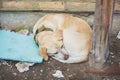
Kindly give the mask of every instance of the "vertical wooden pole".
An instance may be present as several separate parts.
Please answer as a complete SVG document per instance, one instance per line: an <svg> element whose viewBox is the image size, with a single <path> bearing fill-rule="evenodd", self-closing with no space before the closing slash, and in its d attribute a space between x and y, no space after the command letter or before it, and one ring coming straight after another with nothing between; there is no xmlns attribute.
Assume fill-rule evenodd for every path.
<svg viewBox="0 0 120 80"><path fill-rule="evenodd" d="M0 9L2 6L2 0L0 0Z"/></svg>
<svg viewBox="0 0 120 80"><path fill-rule="evenodd" d="M100 69L104 66L103 65L106 61L108 57L109 53L109 44L110 36L109 38L110 34L112 25L113 13L114 4L114 0L96 0L96 5L95 14L95 18L93 30L93 36L92 51L91 57L90 60L91 58L90 65L90 66L95 68Z"/></svg>

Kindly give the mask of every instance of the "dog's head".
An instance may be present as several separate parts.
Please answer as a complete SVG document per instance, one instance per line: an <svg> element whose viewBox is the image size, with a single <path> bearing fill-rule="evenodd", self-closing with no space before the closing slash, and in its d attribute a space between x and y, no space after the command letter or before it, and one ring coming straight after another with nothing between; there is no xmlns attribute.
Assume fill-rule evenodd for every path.
<svg viewBox="0 0 120 80"><path fill-rule="evenodd" d="M39 54L45 59L43 60L48 60L48 55L51 56L55 56L59 51L60 53L61 48L63 44L63 40L62 33L61 31L51 32L53 31L43 31L41 32L36 35L36 39L39 46L40 46L39 49Z"/></svg>

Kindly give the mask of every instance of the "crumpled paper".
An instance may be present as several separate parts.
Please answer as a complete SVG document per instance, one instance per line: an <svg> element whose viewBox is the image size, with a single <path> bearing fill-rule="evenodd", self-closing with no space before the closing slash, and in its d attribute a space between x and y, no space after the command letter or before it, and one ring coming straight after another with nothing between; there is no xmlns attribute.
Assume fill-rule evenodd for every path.
<svg viewBox="0 0 120 80"><path fill-rule="evenodd" d="M19 62L16 64L14 65L16 66L18 71L21 72L21 73L29 70L29 67L34 65L34 63L23 62Z"/></svg>
<svg viewBox="0 0 120 80"><path fill-rule="evenodd" d="M52 73L53 77L61 78L65 76L61 73L63 72L59 70L55 70L57 71L53 74Z"/></svg>

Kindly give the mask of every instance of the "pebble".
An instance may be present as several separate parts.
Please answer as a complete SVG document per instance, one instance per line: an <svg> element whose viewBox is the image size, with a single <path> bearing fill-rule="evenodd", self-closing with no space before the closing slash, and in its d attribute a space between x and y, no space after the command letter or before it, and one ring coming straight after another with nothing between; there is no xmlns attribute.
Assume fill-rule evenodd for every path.
<svg viewBox="0 0 120 80"><path fill-rule="evenodd" d="M35 71L31 71L34 73L35 73Z"/></svg>
<svg viewBox="0 0 120 80"><path fill-rule="evenodd" d="M68 75L68 77L72 77L72 73L71 75Z"/></svg>
<svg viewBox="0 0 120 80"><path fill-rule="evenodd" d="M110 56L113 58L115 58L115 56Z"/></svg>
<svg viewBox="0 0 120 80"><path fill-rule="evenodd" d="M113 64L113 62L110 63Z"/></svg>
<svg viewBox="0 0 120 80"><path fill-rule="evenodd" d="M18 73L13 73L14 76L18 75L16 74Z"/></svg>
<svg viewBox="0 0 120 80"><path fill-rule="evenodd" d="M69 71L69 69L66 70Z"/></svg>
<svg viewBox="0 0 120 80"><path fill-rule="evenodd" d="M52 58L49 59L52 60Z"/></svg>
<svg viewBox="0 0 120 80"><path fill-rule="evenodd" d="M48 70L50 70L49 66L47 69Z"/></svg>
<svg viewBox="0 0 120 80"><path fill-rule="evenodd" d="M50 63L50 61L46 62L49 63Z"/></svg>
<svg viewBox="0 0 120 80"><path fill-rule="evenodd" d="M27 77L25 77L25 80L27 80Z"/></svg>
<svg viewBox="0 0 120 80"><path fill-rule="evenodd" d="M112 55L115 53L111 52L109 53Z"/></svg>
<svg viewBox="0 0 120 80"><path fill-rule="evenodd" d="M40 71L41 72L43 72L42 68Z"/></svg>
<svg viewBox="0 0 120 80"><path fill-rule="evenodd" d="M34 74L34 76L37 76L37 74Z"/></svg>

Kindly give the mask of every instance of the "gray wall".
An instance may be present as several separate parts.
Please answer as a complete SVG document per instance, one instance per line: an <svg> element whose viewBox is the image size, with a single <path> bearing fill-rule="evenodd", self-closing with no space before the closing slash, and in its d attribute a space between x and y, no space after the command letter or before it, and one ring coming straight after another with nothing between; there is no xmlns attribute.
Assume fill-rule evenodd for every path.
<svg viewBox="0 0 120 80"><path fill-rule="evenodd" d="M40 18L47 13L33 12L0 12L0 26L5 29L13 29L17 27L32 28L39 18ZM92 26L94 21L94 15L92 14L93 15L87 14L71 14L73 15L81 18L87 21L90 26ZM118 32L120 29L120 14L114 14L113 25L113 33Z"/></svg>

